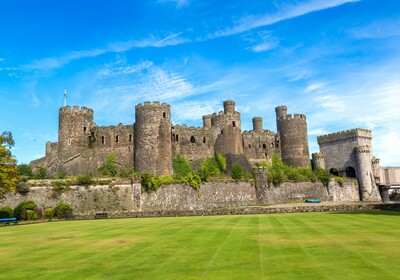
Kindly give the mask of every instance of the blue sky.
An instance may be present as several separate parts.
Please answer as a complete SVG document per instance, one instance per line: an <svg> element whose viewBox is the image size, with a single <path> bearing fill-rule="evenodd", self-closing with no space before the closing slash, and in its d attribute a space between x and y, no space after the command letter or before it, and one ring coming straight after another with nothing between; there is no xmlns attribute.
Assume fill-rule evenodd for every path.
<svg viewBox="0 0 400 280"><path fill-rule="evenodd" d="M251 130L253 116L263 116L264 128L276 131L274 107L283 104L287 105L289 113L303 113L307 115L311 153L319 150L315 139L319 135L359 127L373 130L373 153L381 159L381 165L400 166L400 0L345 0L197 1L193 0L103 1L55 1L1 0L0 5L0 131L11 130L17 143L12 151L20 164L44 156L46 141L57 142L58 110L63 104L63 91L67 89L69 105L87 106L95 110L95 121L99 125L134 124L134 105L149 100L170 103L174 123L202 126L201 116L222 110L222 100L235 99L237 111L242 112L242 130Z"/></svg>

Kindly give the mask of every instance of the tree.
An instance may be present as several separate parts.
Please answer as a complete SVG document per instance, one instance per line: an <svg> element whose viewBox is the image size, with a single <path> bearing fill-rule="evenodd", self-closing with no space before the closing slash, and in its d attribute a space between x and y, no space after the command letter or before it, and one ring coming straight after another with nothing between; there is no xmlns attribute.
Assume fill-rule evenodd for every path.
<svg viewBox="0 0 400 280"><path fill-rule="evenodd" d="M183 156L179 155L173 159L173 165L174 175L176 175L178 177L184 177L188 175L192 172L192 169L190 164Z"/></svg>
<svg viewBox="0 0 400 280"><path fill-rule="evenodd" d="M10 149L15 143L12 136L11 132L5 131L0 135L0 197L4 197L6 193L14 190L15 186L18 181L18 172L16 164L16 159L12 155Z"/></svg>
<svg viewBox="0 0 400 280"><path fill-rule="evenodd" d="M33 174L32 169L32 167L27 164L19 164L17 167L18 171L18 175L20 176L24 176L28 178L31 178Z"/></svg>
<svg viewBox="0 0 400 280"><path fill-rule="evenodd" d="M100 168L100 170L103 175L110 176L114 177L117 173L116 157L115 154L108 154L106 158L104 163L103 164Z"/></svg>

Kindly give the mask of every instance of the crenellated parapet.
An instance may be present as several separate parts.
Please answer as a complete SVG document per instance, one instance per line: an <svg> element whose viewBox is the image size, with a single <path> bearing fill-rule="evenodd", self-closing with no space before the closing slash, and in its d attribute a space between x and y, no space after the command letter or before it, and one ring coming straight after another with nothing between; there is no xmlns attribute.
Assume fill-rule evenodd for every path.
<svg viewBox="0 0 400 280"><path fill-rule="evenodd" d="M264 130L263 129L263 121L262 117L257 116L259 117L255 117L252 119L253 125L253 130L258 131Z"/></svg>
<svg viewBox="0 0 400 280"><path fill-rule="evenodd" d="M364 153L366 154L369 153L367 154L371 153L371 147L366 145L362 145L364 146L356 146L354 149L355 152L358 153Z"/></svg>
<svg viewBox="0 0 400 280"><path fill-rule="evenodd" d="M338 132L324 135L320 136L317 137L318 144L332 143L355 140L359 138L373 139L372 138L372 134L371 130L370 130L358 128L354 129Z"/></svg>

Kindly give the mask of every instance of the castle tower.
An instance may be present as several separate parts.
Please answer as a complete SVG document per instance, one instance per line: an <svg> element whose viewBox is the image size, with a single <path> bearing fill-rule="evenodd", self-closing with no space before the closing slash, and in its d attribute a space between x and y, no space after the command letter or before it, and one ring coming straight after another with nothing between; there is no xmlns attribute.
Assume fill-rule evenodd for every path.
<svg viewBox="0 0 400 280"><path fill-rule="evenodd" d="M367 200L371 195L373 191L373 184L374 180L373 175L371 163L371 151L369 146L363 145L365 146L357 146L354 150L356 162L356 169L360 190L360 198L362 201Z"/></svg>
<svg viewBox="0 0 400 280"><path fill-rule="evenodd" d="M262 117L255 117L252 119L253 125L253 130L258 131L262 131L263 129L263 125L262 123L263 121Z"/></svg>
<svg viewBox="0 0 400 280"><path fill-rule="evenodd" d="M202 117L203 121L203 127L206 128L211 128L211 115L206 115Z"/></svg>
<svg viewBox="0 0 400 280"><path fill-rule="evenodd" d="M59 113L58 147L58 156L61 161L65 161L70 158L88 151L92 140L91 138L90 127L93 123L93 110L85 107L79 108L79 106L74 106L71 111L71 106L65 106L60 108Z"/></svg>
<svg viewBox="0 0 400 280"><path fill-rule="evenodd" d="M379 163L380 165L380 159L375 157L372 157L371 164L372 162L372 169L375 181L375 184L378 185L380 184L381 175L380 174L380 168Z"/></svg>
<svg viewBox="0 0 400 280"><path fill-rule="evenodd" d="M159 175L167 175L172 174L172 155L171 132L171 121L170 106L165 103L154 102L152 105L149 101L142 104L138 104L135 108L135 113L136 119L134 127L134 156L135 170L140 173L151 173Z"/></svg>
<svg viewBox="0 0 400 280"><path fill-rule="evenodd" d="M294 166L306 167L310 165L310 160L308 142L308 138L306 116L302 114L294 114L293 116L290 114L286 114L287 110L286 106L280 106L275 108L277 120L277 131L280 139L281 151L282 160L287 164Z"/></svg>
<svg viewBox="0 0 400 280"><path fill-rule="evenodd" d="M312 154L312 158L313 168L315 169L320 168L325 169L325 158L324 153L320 152L316 153L314 153Z"/></svg>
<svg viewBox="0 0 400 280"><path fill-rule="evenodd" d="M243 144L241 128L241 118L240 113L235 111L235 101L231 100L223 101L224 108L224 112L219 112L219 114L213 114L211 117L211 122L212 130L214 134L215 144L215 152L223 154L243 154Z"/></svg>

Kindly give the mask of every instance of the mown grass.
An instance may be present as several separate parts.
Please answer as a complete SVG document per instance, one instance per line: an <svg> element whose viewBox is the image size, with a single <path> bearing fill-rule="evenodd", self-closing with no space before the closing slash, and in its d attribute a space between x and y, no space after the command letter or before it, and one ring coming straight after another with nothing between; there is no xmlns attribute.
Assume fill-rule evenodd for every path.
<svg viewBox="0 0 400 280"><path fill-rule="evenodd" d="M101 220L58 222L16 226L0 227L0 237L1 279L400 279L400 212L371 211L352 213L310 213L228 216Z"/></svg>

